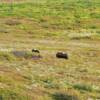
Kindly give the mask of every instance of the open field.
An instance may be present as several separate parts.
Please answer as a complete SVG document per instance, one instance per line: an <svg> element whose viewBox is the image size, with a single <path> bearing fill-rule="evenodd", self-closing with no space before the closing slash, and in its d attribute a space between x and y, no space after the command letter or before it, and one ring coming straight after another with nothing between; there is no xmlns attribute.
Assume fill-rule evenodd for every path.
<svg viewBox="0 0 100 100"><path fill-rule="evenodd" d="M0 100L100 100L100 5L100 0L94 0L89 1L85 0L40 0L29 0L25 1L17 1L13 5L13 9L12 11L9 2L4 3L0 3ZM17 57L11 53L14 49L15 50L27 51L30 55L33 48L39 49L41 54L42 58L39 59L25 58L24 57L20 58ZM59 59L55 57L57 51L63 51L68 53L69 59L67 60L63 59Z"/></svg>

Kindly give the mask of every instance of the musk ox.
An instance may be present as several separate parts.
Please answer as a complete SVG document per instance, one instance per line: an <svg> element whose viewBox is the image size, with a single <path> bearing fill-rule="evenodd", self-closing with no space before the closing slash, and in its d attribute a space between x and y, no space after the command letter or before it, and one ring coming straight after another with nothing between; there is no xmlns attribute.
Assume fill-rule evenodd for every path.
<svg viewBox="0 0 100 100"><path fill-rule="evenodd" d="M68 54L64 52L57 52L56 55L57 59L58 58L68 59Z"/></svg>
<svg viewBox="0 0 100 100"><path fill-rule="evenodd" d="M32 49L32 52L39 53L40 53L40 51L36 49Z"/></svg>

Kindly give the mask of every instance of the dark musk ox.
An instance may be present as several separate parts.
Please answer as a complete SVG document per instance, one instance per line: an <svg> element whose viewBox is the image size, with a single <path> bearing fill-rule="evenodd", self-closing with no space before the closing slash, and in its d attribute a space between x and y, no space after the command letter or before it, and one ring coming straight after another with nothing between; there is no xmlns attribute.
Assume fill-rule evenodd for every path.
<svg viewBox="0 0 100 100"><path fill-rule="evenodd" d="M68 54L64 52L57 52L56 55L57 59L58 58L68 59Z"/></svg>
<svg viewBox="0 0 100 100"><path fill-rule="evenodd" d="M40 53L40 51L36 49L32 49L32 52L39 53Z"/></svg>

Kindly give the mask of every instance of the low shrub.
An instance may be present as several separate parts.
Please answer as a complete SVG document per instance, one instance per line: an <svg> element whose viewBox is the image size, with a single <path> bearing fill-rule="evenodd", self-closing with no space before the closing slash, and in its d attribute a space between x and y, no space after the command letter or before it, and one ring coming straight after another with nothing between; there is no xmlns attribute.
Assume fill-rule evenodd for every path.
<svg viewBox="0 0 100 100"><path fill-rule="evenodd" d="M6 52L0 52L0 60L5 60L10 61L14 60L13 61L17 58L13 57L15 56L10 53Z"/></svg>
<svg viewBox="0 0 100 100"><path fill-rule="evenodd" d="M14 26L12 25L17 25L21 24L21 22L17 20L8 20L4 23L7 25Z"/></svg>
<svg viewBox="0 0 100 100"><path fill-rule="evenodd" d="M93 89L91 85L83 84L75 84L74 87L76 89L84 91L92 92L93 90Z"/></svg>

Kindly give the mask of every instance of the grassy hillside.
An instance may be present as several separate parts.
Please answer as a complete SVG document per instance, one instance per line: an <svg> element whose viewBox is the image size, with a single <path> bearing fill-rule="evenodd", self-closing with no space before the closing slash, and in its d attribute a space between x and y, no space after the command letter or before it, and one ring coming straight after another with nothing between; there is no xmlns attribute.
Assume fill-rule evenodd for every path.
<svg viewBox="0 0 100 100"><path fill-rule="evenodd" d="M100 23L100 9L99 4L100 4L99 0L61 0L45 0L39 1L41 0L35 1L36 0L31 1L22 3L18 3L18 2L13 4L13 11L10 10L10 5L11 4L7 3L0 4L0 10L1 8L0 16L4 18L4 17L6 18L10 17L11 19L14 18L18 18L15 20L20 21L22 21L20 25L17 25L18 30L25 31L25 32L29 30L32 33L37 36L37 33L41 36L42 33L42 36L47 36L62 35L63 35L65 31L66 36L67 35L67 31L69 31L71 30L75 32L86 32L87 34L88 30L90 33L98 33L99 35ZM27 23L26 21L27 19ZM33 29L34 27L34 31ZM33 25L30 25L31 24Z"/></svg>
<svg viewBox="0 0 100 100"><path fill-rule="evenodd" d="M24 0L16 0L11 8L11 3L3 1L0 4L0 100L100 100L100 60L99 62L100 56L100 0ZM55 57L57 51L63 51L68 53L69 59L67 60L63 59L59 59ZM38 59L32 59L31 56L32 56L31 49L36 48L40 50L40 55L41 53L42 58ZM28 52L24 56L18 57L11 52L16 51L17 50L24 51Z"/></svg>

